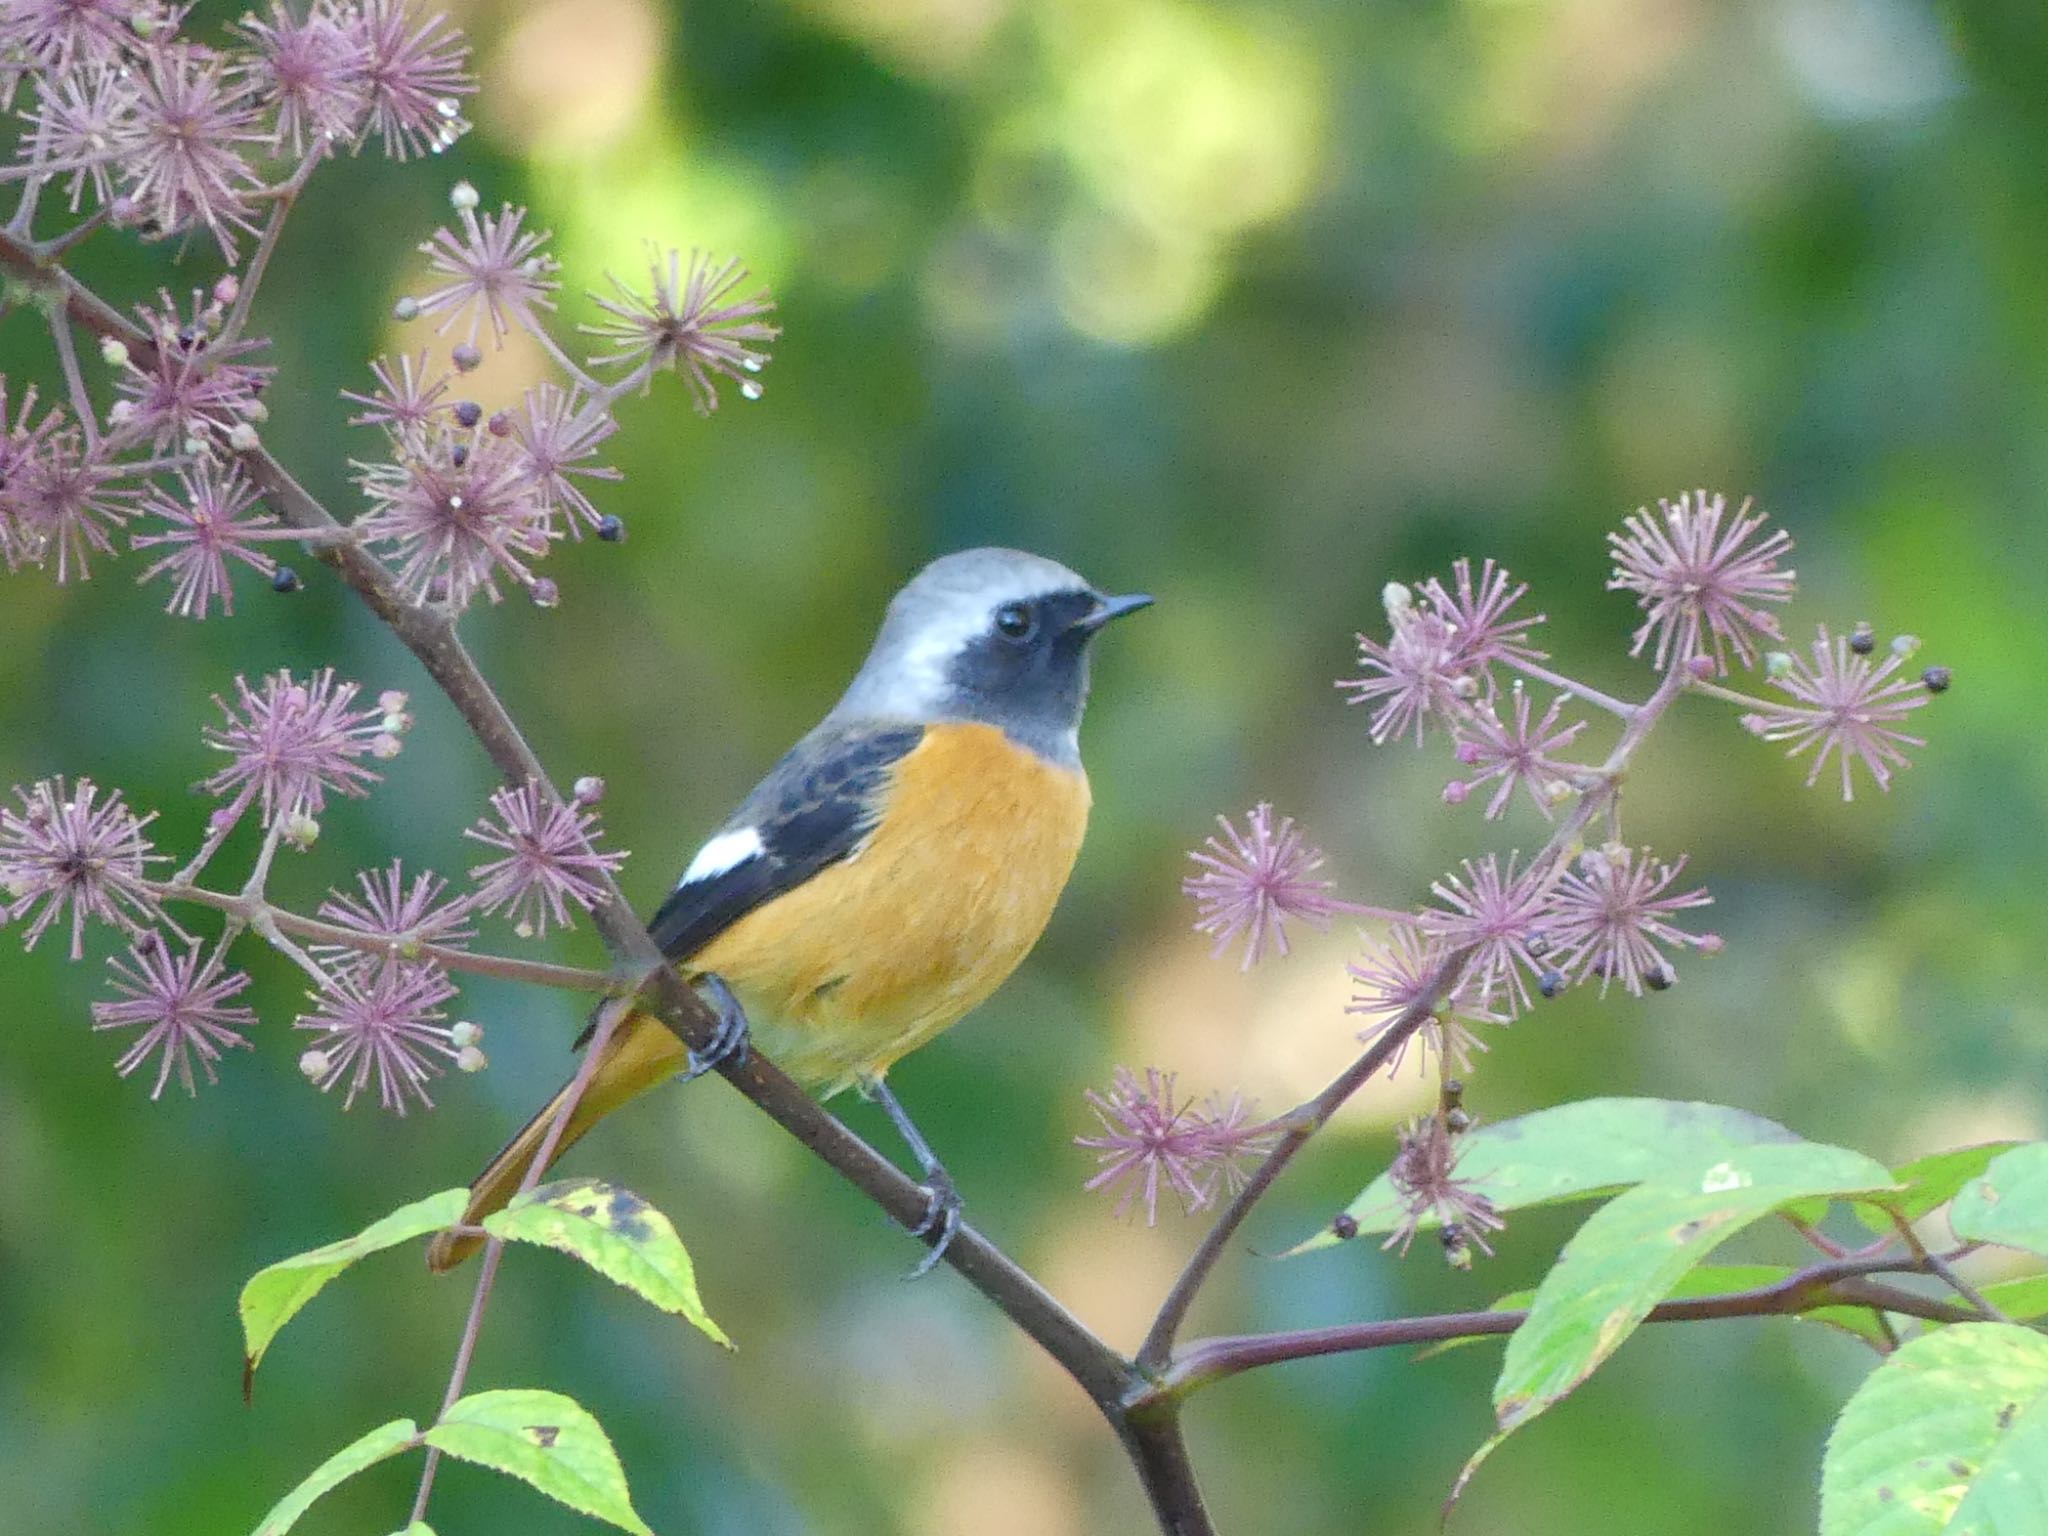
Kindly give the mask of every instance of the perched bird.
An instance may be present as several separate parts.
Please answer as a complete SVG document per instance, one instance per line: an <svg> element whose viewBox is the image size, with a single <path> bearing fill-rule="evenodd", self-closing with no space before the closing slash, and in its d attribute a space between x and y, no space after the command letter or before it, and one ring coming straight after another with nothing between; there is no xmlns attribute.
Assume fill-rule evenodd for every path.
<svg viewBox="0 0 2048 1536"><path fill-rule="evenodd" d="M1107 622L1150 604L1147 595L1105 596L1059 563L1018 551L986 547L948 555L923 568L893 599L869 655L836 707L792 748L699 850L648 926L666 956L719 1005L725 1042L754 1037L782 1067L828 1096L853 1086L882 1105L916 1157L933 1207L919 1233L933 1244L921 1271L935 1261L958 1222L958 1200L942 1167L883 1080L892 1064L965 1016L1009 976L1040 936L1078 856L1091 800L1077 739L1088 689L1089 643ZM558 1154L614 1108L679 1072L707 1071L721 1053L698 1059L653 1015L635 1013L619 1023L557 1146ZM505 1204L522 1180L562 1099L559 1093L489 1164L472 1186L466 1228ZM480 1240L448 1231L429 1247L429 1264L439 1271L456 1265Z"/></svg>

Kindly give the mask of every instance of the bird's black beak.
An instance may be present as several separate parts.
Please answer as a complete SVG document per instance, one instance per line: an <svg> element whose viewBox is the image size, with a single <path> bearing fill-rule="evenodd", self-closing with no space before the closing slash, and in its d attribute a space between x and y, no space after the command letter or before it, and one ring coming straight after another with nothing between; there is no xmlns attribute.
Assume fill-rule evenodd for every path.
<svg viewBox="0 0 2048 1536"><path fill-rule="evenodd" d="M1155 599L1147 594L1137 593L1113 596L1097 594L1097 606L1075 623L1074 628L1092 634L1114 620L1135 612L1151 605Z"/></svg>

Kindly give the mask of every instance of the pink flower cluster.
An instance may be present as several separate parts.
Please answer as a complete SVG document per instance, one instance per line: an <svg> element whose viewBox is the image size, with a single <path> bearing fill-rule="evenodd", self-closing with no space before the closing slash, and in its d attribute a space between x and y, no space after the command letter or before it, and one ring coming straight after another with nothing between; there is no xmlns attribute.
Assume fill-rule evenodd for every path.
<svg viewBox="0 0 2048 1536"><path fill-rule="evenodd" d="M1946 668L1908 672L1917 641L1903 636L1882 650L1868 624L1840 637L1822 627L1806 656L1785 649L1777 609L1795 595L1791 539L1746 502L1731 515L1726 498L1701 491L1631 513L1610 540L1610 590L1633 593L1642 616L1629 647L1657 670L1657 686L1642 700L1620 700L1553 670L1534 640L1543 616L1523 611L1528 589L1493 561L1456 560L1449 577L1385 587L1386 636L1359 636L1360 674L1338 685L1370 710L1367 731L1374 743L1446 735L1458 770L1442 798L1456 806L1483 789L1485 819L1504 818L1519 792L1553 830L1535 855L1483 853L1432 882L1430 904L1390 913L1343 900L1323 873L1324 857L1295 824L1264 803L1189 854L1195 869L1182 884L1219 956L1240 943L1244 968L1286 950L1290 921L1325 929L1339 913L1378 915L1384 924L1349 970L1368 1042L1399 1022L1404 1034L1387 1059L1397 1069L1410 1037L1435 1054L1444 1073L1469 1071L1484 1027L1503 1025L1571 987L1591 983L1641 996L1674 986L1677 955L1720 950L1720 938L1681 926L1684 915L1710 903L1706 891L1681 883L1686 857L1664 858L1622 839L1617 788L1630 756L1667 709L1687 695L1736 706L1745 729L1809 759L1808 785L1832 768L1848 800L1860 769L1883 790L1920 741L1901 722L1951 685ZM1150 1213L1161 1180L1193 1207L1191 1169L1207 1168L1205 1123L1170 1105L1171 1078L1153 1072L1144 1083L1123 1072L1109 1095L1089 1099L1114 1135L1082 1139L1104 1162L1090 1186L1142 1191ZM1394 1183L1483 1250L1489 1213L1457 1194L1454 1135L1435 1117L1404 1132ZM1611 716L1621 735L1606 756L1579 753L1592 713ZM1761 697L1723 682L1735 662L1760 673ZM1607 836L1587 847L1596 822Z"/></svg>
<svg viewBox="0 0 2048 1536"><path fill-rule="evenodd" d="M30 949L53 927L68 927L72 960L84 957L86 932L96 922L116 929L127 948L108 960L113 999L93 1005L95 1029L138 1031L116 1065L122 1076L155 1062L154 1098L174 1076L191 1093L229 1048L246 1046L253 1013L237 1001L250 979L226 964L230 948L251 931L297 959L312 981L311 1003L296 1024L313 1038L299 1065L323 1089L345 1084L345 1104L373 1085L381 1105L395 1113L430 1101L427 1086L446 1060L472 1072L484 1064L476 1025L446 1022L446 1006L458 993L448 968L475 937L474 918L503 912L520 936L536 936L603 901L624 853L597 849L600 779L581 780L567 803L537 783L499 789L466 835L500 854L469 869L470 888L457 894L431 871L407 877L401 863L358 874L354 893L330 892L314 917L292 928L262 893L278 847L308 848L331 796L364 796L381 776L371 764L397 756L411 723L405 695L390 691L359 705L360 687L324 670L302 680L280 671L255 683L237 677L233 701L216 698L223 718L204 738L226 761L198 787L220 801L198 854L173 876L148 835L155 814L140 815L90 781L45 780L14 790L15 805L0 807L0 923L21 922ZM264 836L254 876L239 892L207 890L200 876L228 838L253 811ZM181 929L168 908L190 901L228 913L221 936L210 945ZM310 936L303 949L288 935Z"/></svg>

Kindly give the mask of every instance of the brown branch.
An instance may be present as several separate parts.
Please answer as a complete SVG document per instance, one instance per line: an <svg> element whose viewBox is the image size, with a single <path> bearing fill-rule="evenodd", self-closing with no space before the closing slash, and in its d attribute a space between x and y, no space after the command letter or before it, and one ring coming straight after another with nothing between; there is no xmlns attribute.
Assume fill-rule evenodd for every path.
<svg viewBox="0 0 2048 1536"><path fill-rule="evenodd" d="M1155 1385L1131 1404L1134 1415L1141 1415L1163 1400L1179 1399L1226 1377L1268 1365L1344 1353L1512 1333L1530 1315L1525 1309L1466 1312L1366 1322L1292 1332L1207 1338L1184 1347ZM1976 1320L1975 1311L1888 1285L1868 1277L1884 1274L1922 1274L1935 1272L1928 1259L1898 1257L1844 1260L1812 1265L1769 1285L1743 1291L1666 1301L1650 1309L1646 1322L1684 1322L1749 1317L1795 1315L1828 1306L1851 1306L1946 1323Z"/></svg>

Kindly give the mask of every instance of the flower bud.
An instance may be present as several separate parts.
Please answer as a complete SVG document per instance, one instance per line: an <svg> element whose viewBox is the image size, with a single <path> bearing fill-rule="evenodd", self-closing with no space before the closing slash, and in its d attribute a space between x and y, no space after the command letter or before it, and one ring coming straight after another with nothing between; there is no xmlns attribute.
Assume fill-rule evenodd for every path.
<svg viewBox="0 0 2048 1536"><path fill-rule="evenodd" d="M401 713L405 711L409 703L409 695L401 690L392 689L380 692L377 700L379 709L387 715Z"/></svg>
<svg viewBox="0 0 2048 1536"><path fill-rule="evenodd" d="M597 538L604 541L616 543L623 542L626 536L626 530L622 520L615 515L607 514L600 519L596 527Z"/></svg>
<svg viewBox="0 0 2048 1536"><path fill-rule="evenodd" d="M285 819L281 835L284 842L302 851L308 849L317 841L321 830L320 823L314 818L301 811L294 812Z"/></svg>
<svg viewBox="0 0 2048 1536"><path fill-rule="evenodd" d="M475 1045L483 1036L482 1027L470 1021L458 1021L450 1030L450 1042L459 1049Z"/></svg>
<svg viewBox="0 0 2048 1536"><path fill-rule="evenodd" d="M304 583L292 567L279 565L273 575L271 583L273 591L283 594L293 593L302 589Z"/></svg>
<svg viewBox="0 0 2048 1536"><path fill-rule="evenodd" d="M383 730L373 737L370 744L370 752L373 757L387 761L401 754L403 744L399 736L388 730Z"/></svg>
<svg viewBox="0 0 2048 1536"><path fill-rule="evenodd" d="M303 1052L299 1058L298 1065L300 1072L310 1081L316 1083L328 1075L331 1065L330 1058L326 1052L317 1048L312 1048Z"/></svg>
<svg viewBox="0 0 2048 1536"><path fill-rule="evenodd" d="M1552 968L1543 971L1538 979L1538 990L1545 999L1555 999L1569 988L1569 979L1562 971Z"/></svg>
<svg viewBox="0 0 2048 1536"><path fill-rule="evenodd" d="M1397 630L1414 611L1414 593L1405 583L1389 582L1382 588L1383 607L1390 624Z"/></svg>
<svg viewBox="0 0 2048 1536"><path fill-rule="evenodd" d="M227 438L230 447L238 452L252 452L260 446L260 438L256 427L246 420L235 423L228 431Z"/></svg>
<svg viewBox="0 0 2048 1536"><path fill-rule="evenodd" d="M467 1073L475 1073L483 1071L488 1065L488 1058L480 1048L472 1044L461 1047L456 1054L455 1061L458 1070Z"/></svg>
<svg viewBox="0 0 2048 1536"><path fill-rule="evenodd" d="M393 305L393 318L401 322L408 322L417 318L421 311L418 300L411 296L402 296Z"/></svg>
<svg viewBox="0 0 2048 1536"><path fill-rule="evenodd" d="M453 413L459 425L465 428L475 428L482 419L483 413L481 405L473 400L463 400L456 403L453 409Z"/></svg>
<svg viewBox="0 0 2048 1536"><path fill-rule="evenodd" d="M511 435L513 428L512 417L508 412L501 410L492 414L486 423L486 430L494 437L505 438Z"/></svg>
<svg viewBox="0 0 2048 1536"><path fill-rule="evenodd" d="M1952 683L1952 671L1946 666L1932 666L1923 672L1921 681L1930 694L1938 694L1947 691Z"/></svg>
<svg viewBox="0 0 2048 1536"><path fill-rule="evenodd" d="M235 273L226 273L217 280L212 289L212 295L215 303L225 306L234 304L240 296L240 282Z"/></svg>
<svg viewBox="0 0 2048 1536"><path fill-rule="evenodd" d="M602 777L587 775L578 778L574 783L572 790L572 798L578 803L584 805L593 805L602 800L606 789L606 782Z"/></svg>
<svg viewBox="0 0 2048 1536"><path fill-rule="evenodd" d="M1767 677L1773 679L1781 679L1791 673L1796 665L1790 653L1782 651L1771 651L1764 656L1764 670Z"/></svg>
<svg viewBox="0 0 2048 1536"><path fill-rule="evenodd" d="M1718 673L1718 666L1713 657L1705 654L1699 654L1690 658L1686 664L1689 675L1696 681L1709 681Z"/></svg>
<svg viewBox="0 0 2048 1536"><path fill-rule="evenodd" d="M1849 649L1857 655L1869 655L1874 652L1876 644L1874 628L1870 621L1862 620L1855 625L1847 641Z"/></svg>
<svg viewBox="0 0 2048 1536"><path fill-rule="evenodd" d="M451 353L451 362L458 372L472 372L483 363L483 353L474 343L465 342L456 346Z"/></svg>
<svg viewBox="0 0 2048 1536"><path fill-rule="evenodd" d="M1892 640L1890 647L1891 653L1902 660L1910 658L1920 647L1922 642L1919 637L1911 634L1900 634Z"/></svg>
<svg viewBox="0 0 2048 1536"><path fill-rule="evenodd" d="M1441 797L1444 804L1453 806L1463 804L1468 798L1471 786L1468 782L1453 780L1445 785Z"/></svg>
<svg viewBox="0 0 2048 1536"><path fill-rule="evenodd" d="M476 188L465 179L455 183L450 192L449 199L451 207L458 212L472 211L479 205L480 196Z"/></svg>
<svg viewBox="0 0 2048 1536"><path fill-rule="evenodd" d="M542 577L534 580L529 588L529 595L535 606L544 609L552 609L560 605L560 595L558 585L551 579Z"/></svg>
<svg viewBox="0 0 2048 1536"><path fill-rule="evenodd" d="M122 341L114 337L106 337L101 340L99 347L100 356L107 365L117 369L126 366L129 360L129 350Z"/></svg>
<svg viewBox="0 0 2048 1536"><path fill-rule="evenodd" d="M1482 758L1484 750L1480 743L1469 741L1459 741L1456 747L1454 754L1458 762L1467 766L1476 766Z"/></svg>

